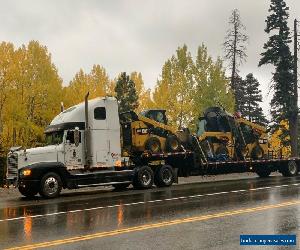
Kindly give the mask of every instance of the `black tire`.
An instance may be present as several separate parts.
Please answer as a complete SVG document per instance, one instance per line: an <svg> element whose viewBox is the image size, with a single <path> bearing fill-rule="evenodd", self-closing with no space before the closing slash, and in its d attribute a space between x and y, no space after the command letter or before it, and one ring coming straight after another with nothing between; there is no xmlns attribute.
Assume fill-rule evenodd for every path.
<svg viewBox="0 0 300 250"><path fill-rule="evenodd" d="M58 197L62 189L62 183L61 179L59 175L53 172L49 172L42 177L40 184L40 192L39 190L40 195L46 198L53 198Z"/></svg>
<svg viewBox="0 0 300 250"><path fill-rule="evenodd" d="M229 154L227 147L225 145L221 144L216 150L215 155L219 155L223 154L228 156Z"/></svg>
<svg viewBox="0 0 300 250"><path fill-rule="evenodd" d="M169 135L166 140L166 151L169 152L176 152L180 151L180 143L178 138L176 137L178 136L173 135Z"/></svg>
<svg viewBox="0 0 300 250"><path fill-rule="evenodd" d="M264 153L263 149L259 146L256 146L252 149L251 154L251 159L256 160L263 159L264 157Z"/></svg>
<svg viewBox="0 0 300 250"><path fill-rule="evenodd" d="M270 170L266 169L267 170L262 170L256 171L256 174L261 178L265 178L270 176L271 172Z"/></svg>
<svg viewBox="0 0 300 250"><path fill-rule="evenodd" d="M19 186L18 189L20 193L24 196L28 198L32 198L37 195L38 192L39 191L31 187L23 186Z"/></svg>
<svg viewBox="0 0 300 250"><path fill-rule="evenodd" d="M237 156L237 160L244 160L246 159L248 155L248 151L247 148L240 148L238 145L235 150L235 155Z"/></svg>
<svg viewBox="0 0 300 250"><path fill-rule="evenodd" d="M139 189L147 189L152 187L154 180L154 176L153 172L151 168L147 166L143 166L138 169L137 170L134 176L132 185L133 183L134 188Z"/></svg>
<svg viewBox="0 0 300 250"><path fill-rule="evenodd" d="M163 165L156 170L154 178L154 182L157 187L168 187L172 185L174 181L174 171L172 167L168 165Z"/></svg>
<svg viewBox="0 0 300 250"><path fill-rule="evenodd" d="M145 145L145 149L150 151L152 153L160 153L161 151L161 144L158 138L154 137L151 137L146 141Z"/></svg>
<svg viewBox="0 0 300 250"><path fill-rule="evenodd" d="M281 172L282 172L282 175L288 177L296 176L298 173L298 167L295 161L292 160L288 162L284 167Z"/></svg>
<svg viewBox="0 0 300 250"><path fill-rule="evenodd" d="M111 185L115 188L115 190L119 191L126 190L130 185L130 183L121 183L119 184L115 184Z"/></svg>

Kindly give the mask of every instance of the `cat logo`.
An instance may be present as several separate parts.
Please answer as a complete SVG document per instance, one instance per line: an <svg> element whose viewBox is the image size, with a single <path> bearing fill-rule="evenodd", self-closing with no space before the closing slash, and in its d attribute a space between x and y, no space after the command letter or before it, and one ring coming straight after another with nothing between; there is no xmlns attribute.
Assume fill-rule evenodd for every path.
<svg viewBox="0 0 300 250"><path fill-rule="evenodd" d="M146 128L138 128L137 130L136 128L136 133L142 135L148 134L148 129Z"/></svg>

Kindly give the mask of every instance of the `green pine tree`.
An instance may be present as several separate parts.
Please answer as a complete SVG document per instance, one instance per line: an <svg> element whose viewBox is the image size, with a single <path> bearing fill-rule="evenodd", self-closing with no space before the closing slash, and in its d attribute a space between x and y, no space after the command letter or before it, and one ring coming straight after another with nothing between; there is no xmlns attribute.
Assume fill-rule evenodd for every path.
<svg viewBox="0 0 300 250"><path fill-rule="evenodd" d="M236 86L235 90L231 90L234 92L235 102L235 111L241 112L241 113L244 117L245 109L244 111L245 103L245 89L244 80L238 75L236 75L235 78L235 86Z"/></svg>
<svg viewBox="0 0 300 250"><path fill-rule="evenodd" d="M292 156L297 155L297 121L298 109L293 90L294 87L293 60L289 46L291 42L291 37L290 30L288 26L288 18L289 16L288 11L289 9L284 0L271 0L271 4L269 10L270 14L267 18L265 32L270 35L269 40L264 45L264 52L260 55L263 55L259 63L259 67L265 64L271 64L275 66L275 71L273 74L273 84L272 88L274 93L271 103L271 111L273 126L274 130L282 129L283 133L282 139L287 145L291 145ZM287 131L284 127L280 127L280 121L288 121L289 128Z"/></svg>
<svg viewBox="0 0 300 250"><path fill-rule="evenodd" d="M127 72L122 72L118 78L115 88L116 96L119 106L119 111L120 113L132 110L135 110L138 106L138 96L136 91L135 84L126 73Z"/></svg>
<svg viewBox="0 0 300 250"><path fill-rule="evenodd" d="M261 91L259 88L259 84L258 80L254 77L252 73L251 73L246 76L246 79L241 82L244 84L241 84L243 92L242 97L243 97L241 103L241 110L242 116L250 120L251 121L264 124L265 123L267 123L267 121L260 106L260 104L262 101L262 96Z"/></svg>

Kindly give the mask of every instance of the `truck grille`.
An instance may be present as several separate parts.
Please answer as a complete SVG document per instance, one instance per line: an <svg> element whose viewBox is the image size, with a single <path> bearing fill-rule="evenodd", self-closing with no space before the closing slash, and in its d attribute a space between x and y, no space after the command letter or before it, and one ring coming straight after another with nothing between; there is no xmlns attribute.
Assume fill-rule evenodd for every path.
<svg viewBox="0 0 300 250"><path fill-rule="evenodd" d="M17 178L18 174L18 155L16 153L12 153L8 155L7 162L7 179L10 180Z"/></svg>

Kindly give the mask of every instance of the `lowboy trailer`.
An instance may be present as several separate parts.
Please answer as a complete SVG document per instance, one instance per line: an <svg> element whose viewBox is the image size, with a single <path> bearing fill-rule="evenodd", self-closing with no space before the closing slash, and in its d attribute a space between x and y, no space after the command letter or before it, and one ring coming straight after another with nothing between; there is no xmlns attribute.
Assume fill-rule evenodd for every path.
<svg viewBox="0 0 300 250"><path fill-rule="evenodd" d="M28 149L23 149L19 147L11 148L7 158L7 171L6 178L8 186L12 184L19 189L20 193L27 197L32 197L39 193L42 197L50 198L57 197L63 188L74 189L83 187L111 185L118 189L127 188L131 183L135 188L142 189L152 188L153 184L159 187L169 187L181 176L187 177L191 175L211 175L227 173L255 172L261 177L267 177L272 172L279 171L285 176L294 176L298 174L300 163L300 158L275 158L271 155L259 160L235 160L217 161L207 160L199 143L199 150L188 150L183 148L175 152L169 152L155 153L148 150L134 154L126 152L122 146L125 139L135 137L133 141L139 141L139 131L143 131L143 127L130 126L129 122L124 129L119 118L117 99L108 97L95 99L88 101L88 94L85 101L62 112L56 117L45 130L46 138L46 146ZM146 129L151 132L151 127Z"/></svg>

